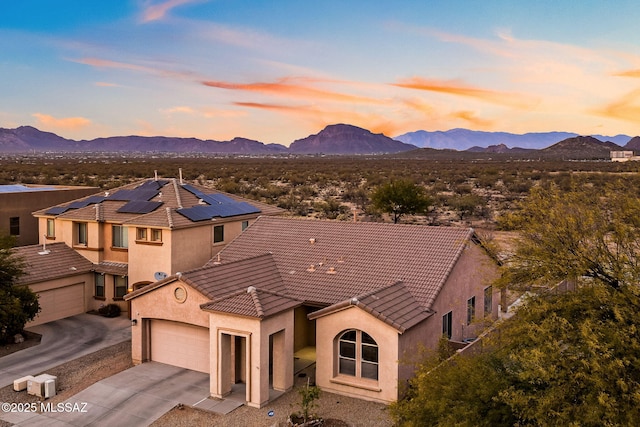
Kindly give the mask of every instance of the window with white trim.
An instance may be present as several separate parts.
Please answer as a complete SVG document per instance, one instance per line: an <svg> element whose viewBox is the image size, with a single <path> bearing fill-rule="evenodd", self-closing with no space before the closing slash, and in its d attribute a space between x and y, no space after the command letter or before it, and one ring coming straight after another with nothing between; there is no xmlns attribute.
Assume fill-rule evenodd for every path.
<svg viewBox="0 0 640 427"><path fill-rule="evenodd" d="M378 370L379 363L378 346L375 340L367 333L359 330L352 329L344 332L338 338L338 374L370 379L374 380L378 380Z"/></svg>

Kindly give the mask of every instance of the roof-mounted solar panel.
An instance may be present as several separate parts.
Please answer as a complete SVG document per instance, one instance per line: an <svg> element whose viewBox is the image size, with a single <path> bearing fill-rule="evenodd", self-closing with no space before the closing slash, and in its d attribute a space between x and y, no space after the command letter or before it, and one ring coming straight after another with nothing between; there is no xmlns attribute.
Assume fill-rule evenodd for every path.
<svg viewBox="0 0 640 427"><path fill-rule="evenodd" d="M119 190L107 197L107 200L126 201L139 200L143 200L147 201L154 197L158 195L159 191L154 189L146 188L136 188L138 189L126 190L128 189Z"/></svg>
<svg viewBox="0 0 640 427"><path fill-rule="evenodd" d="M192 221L196 222L206 220L210 220L213 216L209 209L211 206L198 205L200 206L195 206L188 208L178 209L177 212Z"/></svg>
<svg viewBox="0 0 640 427"><path fill-rule="evenodd" d="M63 213L67 211L68 209L67 207L61 206L57 206L51 208L44 213L47 215L58 215Z"/></svg>
<svg viewBox="0 0 640 427"><path fill-rule="evenodd" d="M130 201L115 211L118 213L125 213L144 214L152 212L163 204L163 202L159 202L139 200Z"/></svg>
<svg viewBox="0 0 640 427"><path fill-rule="evenodd" d="M229 204L236 203L236 201L225 195L221 194L206 194L208 195L203 195L202 199L208 203L211 204Z"/></svg>

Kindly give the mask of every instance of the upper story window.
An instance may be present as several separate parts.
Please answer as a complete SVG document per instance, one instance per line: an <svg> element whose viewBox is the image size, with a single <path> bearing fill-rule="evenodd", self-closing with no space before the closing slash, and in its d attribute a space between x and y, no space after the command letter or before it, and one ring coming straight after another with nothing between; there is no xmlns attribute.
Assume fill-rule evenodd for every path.
<svg viewBox="0 0 640 427"><path fill-rule="evenodd" d="M82 245L86 246L88 243L88 224L85 222L78 222L74 224L74 244L78 245Z"/></svg>
<svg viewBox="0 0 640 427"><path fill-rule="evenodd" d="M249 225L249 221L247 220L243 221L242 222L241 230L244 231Z"/></svg>
<svg viewBox="0 0 640 427"><path fill-rule="evenodd" d="M126 226L118 225L112 225L112 246L115 248L128 248L128 231L127 233L128 228Z"/></svg>
<svg viewBox="0 0 640 427"><path fill-rule="evenodd" d="M378 365L379 361L378 352L378 346L375 340L367 333L359 330L352 329L341 334L338 339L338 370L339 374L347 375L375 380L378 380Z"/></svg>
<svg viewBox="0 0 640 427"><path fill-rule="evenodd" d="M9 220L9 227L10 235L15 236L19 236L20 234L20 218L18 217L10 217Z"/></svg>
<svg viewBox="0 0 640 427"><path fill-rule="evenodd" d="M160 229L151 229L151 241L156 242L162 242L162 230Z"/></svg>
<svg viewBox="0 0 640 427"><path fill-rule="evenodd" d="M136 231L136 240L139 240L143 241L147 240L147 228L137 228Z"/></svg>
<svg viewBox="0 0 640 427"><path fill-rule="evenodd" d="M47 219L46 230L46 237L50 238L54 238L55 236L55 220L50 218Z"/></svg>
<svg viewBox="0 0 640 427"><path fill-rule="evenodd" d="M220 243L224 241L224 226L222 225L217 225L219 226L214 226L213 234L214 233L213 239L213 243Z"/></svg>

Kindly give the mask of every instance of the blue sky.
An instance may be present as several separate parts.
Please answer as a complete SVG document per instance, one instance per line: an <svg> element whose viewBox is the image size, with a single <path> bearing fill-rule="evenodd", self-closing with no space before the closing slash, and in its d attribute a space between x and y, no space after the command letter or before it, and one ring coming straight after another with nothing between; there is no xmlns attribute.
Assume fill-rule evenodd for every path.
<svg viewBox="0 0 640 427"><path fill-rule="evenodd" d="M502 1L260 1L206 0L66 1L24 0L0 2L0 127L31 125L75 140L129 134L178 136L225 140L238 136L285 144L317 132L330 123L348 123L393 136L416 130L446 130L459 127L487 131L527 132L566 131L588 134L640 134L640 3L631 1L546 1L526 2Z"/></svg>

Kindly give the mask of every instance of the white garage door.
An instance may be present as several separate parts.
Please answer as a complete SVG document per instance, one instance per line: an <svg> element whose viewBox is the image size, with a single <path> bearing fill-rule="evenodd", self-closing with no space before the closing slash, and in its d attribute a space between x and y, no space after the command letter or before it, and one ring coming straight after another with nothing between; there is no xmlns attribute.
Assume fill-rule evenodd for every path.
<svg viewBox="0 0 640 427"><path fill-rule="evenodd" d="M202 372L209 373L209 329L202 327L185 323L153 319L150 326L151 331L150 335L151 341L151 360L167 364Z"/></svg>
<svg viewBox="0 0 640 427"><path fill-rule="evenodd" d="M84 282L72 285L45 291L38 292L41 311L36 317L33 322L31 322L26 326L33 326L75 315L85 313Z"/></svg>

